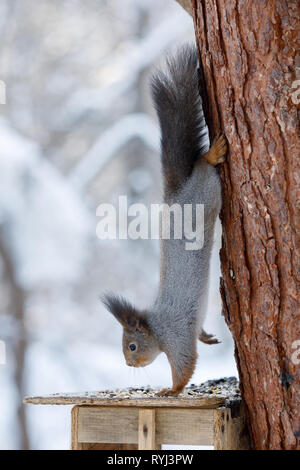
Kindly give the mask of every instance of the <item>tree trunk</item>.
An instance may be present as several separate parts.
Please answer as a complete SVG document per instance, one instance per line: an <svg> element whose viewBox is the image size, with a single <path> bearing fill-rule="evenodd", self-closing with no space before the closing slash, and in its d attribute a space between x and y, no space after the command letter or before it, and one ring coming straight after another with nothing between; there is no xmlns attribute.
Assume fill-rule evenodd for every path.
<svg viewBox="0 0 300 470"><path fill-rule="evenodd" d="M223 239L221 253L222 274L221 291L223 302L223 313L234 338L236 360L240 377L242 395L247 407L253 447L257 449L300 449L300 399L299 234L299 180L299 143L297 135L297 105L300 101L299 58L296 53L296 34L299 27L299 5L297 0L192 0L197 43L202 60L209 104L209 126L212 135L222 130L228 139L229 147L227 161L220 169L223 191L223 207L221 217L223 228Z"/></svg>
<svg viewBox="0 0 300 470"><path fill-rule="evenodd" d="M16 321L17 328L15 341L14 341L12 346L15 362L15 370L13 376L15 382L16 396L13 398L17 400L17 426L16 426L18 433L18 448L22 450L27 450L30 448L25 409L23 402L23 399L26 394L25 391L25 368L27 344L27 338L24 318L25 302L26 294L22 287L18 284L13 261L1 238L3 237L1 233L0 242L0 254L4 264L5 272L9 285L11 293L11 311Z"/></svg>

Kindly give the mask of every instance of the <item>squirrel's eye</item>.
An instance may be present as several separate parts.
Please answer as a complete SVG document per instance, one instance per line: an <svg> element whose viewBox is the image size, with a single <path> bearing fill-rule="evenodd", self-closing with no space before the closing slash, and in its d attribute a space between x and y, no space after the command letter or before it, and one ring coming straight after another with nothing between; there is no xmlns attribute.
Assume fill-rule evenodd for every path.
<svg viewBox="0 0 300 470"><path fill-rule="evenodd" d="M136 345L133 343L132 342L129 346L129 348L131 351L135 351L136 349Z"/></svg>

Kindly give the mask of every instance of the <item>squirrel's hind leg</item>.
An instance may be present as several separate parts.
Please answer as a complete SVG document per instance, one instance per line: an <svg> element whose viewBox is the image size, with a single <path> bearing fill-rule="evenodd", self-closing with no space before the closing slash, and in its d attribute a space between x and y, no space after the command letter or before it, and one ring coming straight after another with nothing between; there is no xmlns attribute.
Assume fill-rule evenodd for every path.
<svg viewBox="0 0 300 470"><path fill-rule="evenodd" d="M211 165L215 166L225 161L225 155L227 151L227 144L225 136L222 133L220 136L216 137L213 141L212 145L208 152L202 155L207 161Z"/></svg>
<svg viewBox="0 0 300 470"><path fill-rule="evenodd" d="M219 344L220 342L214 335L206 333L203 329L202 330L199 336L199 340L204 343L207 344Z"/></svg>

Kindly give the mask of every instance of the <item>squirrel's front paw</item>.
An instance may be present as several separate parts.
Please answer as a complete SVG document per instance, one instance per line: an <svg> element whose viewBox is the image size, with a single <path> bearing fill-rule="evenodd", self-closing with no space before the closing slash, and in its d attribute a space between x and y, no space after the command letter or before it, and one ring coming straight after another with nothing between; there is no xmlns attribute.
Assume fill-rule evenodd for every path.
<svg viewBox="0 0 300 470"><path fill-rule="evenodd" d="M162 389L161 391L157 392L157 396L177 396L181 391L182 390L177 390L171 389L165 388L167 389Z"/></svg>
<svg viewBox="0 0 300 470"><path fill-rule="evenodd" d="M212 165L215 166L225 161L225 155L227 151L227 142L225 136L221 134L214 139L211 147L207 153L203 155L206 160Z"/></svg>
<svg viewBox="0 0 300 470"><path fill-rule="evenodd" d="M221 134L214 142L215 152L216 160L215 164L223 163L225 160L225 155L227 151L227 142L225 137L224 134Z"/></svg>

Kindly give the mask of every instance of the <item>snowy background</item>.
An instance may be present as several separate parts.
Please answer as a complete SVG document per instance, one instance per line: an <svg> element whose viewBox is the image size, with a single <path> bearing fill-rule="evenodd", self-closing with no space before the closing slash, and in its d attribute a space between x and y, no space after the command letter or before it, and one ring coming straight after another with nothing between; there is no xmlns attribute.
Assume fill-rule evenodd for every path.
<svg viewBox="0 0 300 470"><path fill-rule="evenodd" d="M100 241L96 236L96 208L101 202L116 203L119 195L128 195L128 202L156 203L161 201L161 184L158 148L158 127L149 92L149 77L168 52L184 41L193 41L193 25L191 17L173 0L38 0L0 0L0 80L6 84L6 104L0 104L0 338L6 345L6 365L0 365L0 449L69 449L69 407L47 407L21 406L24 395L82 391L142 385L167 386L172 382L167 358L161 356L148 368L135 370L125 365L121 349L121 328L102 306L98 297L104 291L113 290L125 295L142 308L154 299L159 277L159 241L146 240ZM206 330L217 335L223 343L216 346L199 345L199 360L192 382L199 383L209 378L236 374L232 340L222 317L219 290L219 252L221 228L218 223L212 262L209 309Z"/></svg>

